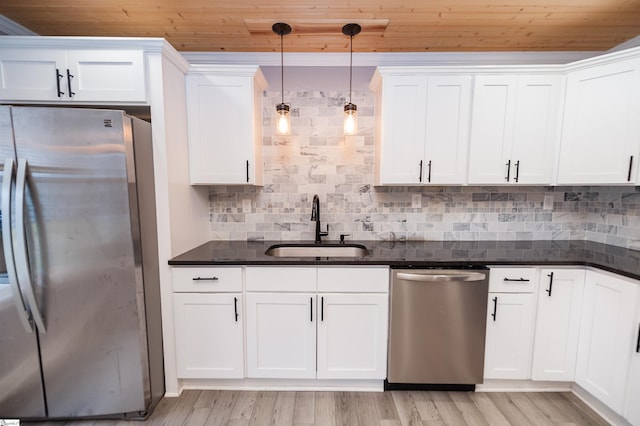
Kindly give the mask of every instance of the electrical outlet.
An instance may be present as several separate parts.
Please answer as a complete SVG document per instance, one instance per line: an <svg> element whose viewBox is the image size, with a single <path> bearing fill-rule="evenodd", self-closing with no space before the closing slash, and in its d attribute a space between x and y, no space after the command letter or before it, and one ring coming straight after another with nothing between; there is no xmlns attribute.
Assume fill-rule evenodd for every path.
<svg viewBox="0 0 640 426"><path fill-rule="evenodd" d="M412 208L422 208L422 195L420 194L412 194Z"/></svg>
<svg viewBox="0 0 640 426"><path fill-rule="evenodd" d="M553 209L554 201L554 195L552 194L548 194L544 196L543 209L544 210L551 210Z"/></svg>
<svg viewBox="0 0 640 426"><path fill-rule="evenodd" d="M245 213L250 213L251 211L251 200L249 199L243 199L242 202L242 212Z"/></svg>

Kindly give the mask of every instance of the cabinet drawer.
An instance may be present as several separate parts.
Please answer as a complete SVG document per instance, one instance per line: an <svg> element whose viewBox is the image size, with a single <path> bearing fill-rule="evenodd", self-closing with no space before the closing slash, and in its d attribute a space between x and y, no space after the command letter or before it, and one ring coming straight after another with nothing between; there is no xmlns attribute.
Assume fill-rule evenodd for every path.
<svg viewBox="0 0 640 426"><path fill-rule="evenodd" d="M328 268L318 268L318 292L355 292L378 293L387 293L389 288L389 272L387 267L366 268L362 267L332 267Z"/></svg>
<svg viewBox="0 0 640 426"><path fill-rule="evenodd" d="M293 292L315 292L317 288L316 279L316 268L312 267L246 267L246 291L273 292L278 292L282 291Z"/></svg>
<svg viewBox="0 0 640 426"><path fill-rule="evenodd" d="M242 268L238 267L231 267L227 268L221 267L193 267L177 268L172 268L173 280L173 288L174 292L242 292Z"/></svg>
<svg viewBox="0 0 640 426"><path fill-rule="evenodd" d="M490 277L489 292L525 293L534 292L537 274L537 268L498 268L490 267Z"/></svg>

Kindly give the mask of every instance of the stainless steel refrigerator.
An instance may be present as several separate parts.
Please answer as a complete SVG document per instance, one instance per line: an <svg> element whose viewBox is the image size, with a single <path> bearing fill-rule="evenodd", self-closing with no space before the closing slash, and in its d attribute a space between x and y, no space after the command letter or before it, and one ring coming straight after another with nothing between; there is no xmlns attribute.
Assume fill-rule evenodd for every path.
<svg viewBox="0 0 640 426"><path fill-rule="evenodd" d="M153 168L150 124L114 110L44 107L18 107L0 106L0 199L2 246L0 258L0 419L14 418L143 417L159 400L164 392L158 259Z"/></svg>

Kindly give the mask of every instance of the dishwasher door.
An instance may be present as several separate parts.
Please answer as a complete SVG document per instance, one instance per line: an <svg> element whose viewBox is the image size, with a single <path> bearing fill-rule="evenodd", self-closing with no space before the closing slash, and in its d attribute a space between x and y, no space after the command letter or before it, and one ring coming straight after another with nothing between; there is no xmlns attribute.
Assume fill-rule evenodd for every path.
<svg viewBox="0 0 640 426"><path fill-rule="evenodd" d="M485 268L460 270L438 269L392 269L388 370L387 388L407 388L403 386L393 386L393 384L448 385L469 385L451 388L473 389L475 384L483 383L484 359L489 270Z"/></svg>

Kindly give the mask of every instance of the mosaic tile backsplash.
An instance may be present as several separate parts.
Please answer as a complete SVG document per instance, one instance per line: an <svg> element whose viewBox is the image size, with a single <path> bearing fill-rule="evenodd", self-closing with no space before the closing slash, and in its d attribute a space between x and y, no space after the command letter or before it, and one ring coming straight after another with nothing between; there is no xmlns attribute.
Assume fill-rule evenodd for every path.
<svg viewBox="0 0 640 426"><path fill-rule="evenodd" d="M339 240L339 234L350 234L347 239L362 240L589 240L640 250L640 187L531 187L511 186L373 187L374 140L374 97L370 91L354 92L352 102L358 105L359 131L357 136L342 136L342 107L348 99L348 93L312 91L285 92L285 102L291 103L292 135L276 136L272 119L276 104L280 102L280 91L264 93L263 129L264 187L222 186L210 188L211 240L314 240L315 222L310 221L312 196L318 194L321 201L321 218L323 230L329 224L329 240ZM412 199L415 194L420 194L421 208L412 208ZM545 196L553 196L552 209L545 209Z"/></svg>

